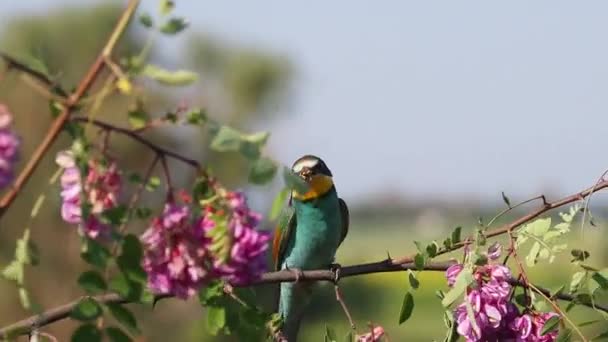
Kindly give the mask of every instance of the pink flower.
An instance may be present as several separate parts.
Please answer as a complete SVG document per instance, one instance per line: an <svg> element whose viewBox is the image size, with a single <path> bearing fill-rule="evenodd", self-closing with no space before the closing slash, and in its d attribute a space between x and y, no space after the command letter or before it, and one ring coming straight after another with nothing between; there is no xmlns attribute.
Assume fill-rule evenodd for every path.
<svg viewBox="0 0 608 342"><path fill-rule="evenodd" d="M502 246L497 242L493 243L488 249L487 255L490 260L495 260L499 258L502 252Z"/></svg>
<svg viewBox="0 0 608 342"><path fill-rule="evenodd" d="M236 285L246 284L259 277L266 269L266 252L270 237L268 233L255 230L261 219L260 215L249 209L244 194L237 192L227 192L224 205L214 206L205 206L200 218L192 218L188 207L172 203L166 204L162 215L154 219L141 238L146 248L144 256L143 266L148 274L148 285L155 293L170 293L182 298L188 298L194 294L212 278L220 278Z"/></svg>
<svg viewBox="0 0 608 342"><path fill-rule="evenodd" d="M15 165L18 160L18 150L20 146L20 139L13 131L11 127L12 119L12 115L5 105L0 104L0 189L8 185L12 182L14 175L14 171Z"/></svg>
<svg viewBox="0 0 608 342"><path fill-rule="evenodd" d="M207 242L204 232L199 225L193 225L190 218L190 210L185 206L167 203L161 216L153 219L151 225L144 233L141 238L145 248L143 267L148 274L148 286L156 293L171 294L184 299L191 297L209 280L212 274L211 257L206 248Z"/></svg>
<svg viewBox="0 0 608 342"><path fill-rule="evenodd" d="M379 326L374 326L371 332L361 335L357 335L356 340L358 342L375 342L380 341L380 337L381 338L384 336L385 332L383 327Z"/></svg>
<svg viewBox="0 0 608 342"><path fill-rule="evenodd" d="M105 211L118 205L118 198L121 188L121 178L115 162L106 167L94 161L89 161L88 174L83 183L79 169L76 164L73 155L70 151L63 151L58 153L56 159L56 163L65 169L60 180L62 188L61 194L62 202L61 214L63 219L67 222L73 224L79 224L79 228L82 233L91 238L107 237L110 227L100 222L98 216ZM87 204L91 205L89 216L83 222L82 213L82 192L83 185L87 200Z"/></svg>
<svg viewBox="0 0 608 342"><path fill-rule="evenodd" d="M446 271L446 276L448 284L451 288L453 286L455 282L457 277L463 269L463 265L461 264L457 264L450 266Z"/></svg>
<svg viewBox="0 0 608 342"><path fill-rule="evenodd" d="M247 205L245 195L241 192L229 192L226 196L227 201L231 214L228 220L228 226L227 233L231 242L228 256L225 261L224 259L216 256L214 263L217 273L229 282L235 285L241 285L246 284L257 278L267 269L265 252L266 252L270 238L269 232L260 231L256 229L261 219L261 215L252 211ZM199 221L199 226L209 235L216 226L215 217L216 216L213 210L206 210L203 216Z"/></svg>
<svg viewBox="0 0 608 342"><path fill-rule="evenodd" d="M473 267L473 277L475 284L467 289L466 302L460 304L454 310L454 318L457 324L457 332L468 341L521 341L544 342L554 341L557 336L557 330L541 337L540 334L546 321L556 313L530 314L520 314L517 308L511 301L512 287L509 282L511 278L511 272L508 267L500 264L490 264ZM452 286L458 273L462 271L464 265L452 265L446 272L446 277L450 286ZM501 246L493 244L488 251L488 260L495 260Z"/></svg>

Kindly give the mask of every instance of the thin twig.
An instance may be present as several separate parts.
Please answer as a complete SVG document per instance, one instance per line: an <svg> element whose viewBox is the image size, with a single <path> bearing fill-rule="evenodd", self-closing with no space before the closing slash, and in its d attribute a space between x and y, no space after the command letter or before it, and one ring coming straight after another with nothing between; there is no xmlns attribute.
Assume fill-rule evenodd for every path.
<svg viewBox="0 0 608 342"><path fill-rule="evenodd" d="M602 174L598 179L591 191L589 195L586 199L583 208L583 213L581 223L581 233L583 236L584 232L584 226L585 224L587 211L589 210L589 206L590 204L591 198L595 190L595 186L599 183L604 180L604 177L608 174L608 170L605 170Z"/></svg>
<svg viewBox="0 0 608 342"><path fill-rule="evenodd" d="M539 195L539 196L528 199L524 201L520 202L513 206L510 206L499 213L490 220L486 226L486 227L490 227L496 220L504 215L509 212L521 206L531 202L539 199L543 199L544 197L543 195Z"/></svg>
<svg viewBox="0 0 608 342"><path fill-rule="evenodd" d="M510 230L515 231L517 227L529 222L549 211L580 200L585 198L592 193L608 187L608 181L604 180L591 187L553 202L548 202L544 196L540 196L543 200L543 205L525 215L518 218L511 222L494 229L488 231L484 233L485 238L489 238L505 234ZM441 248L437 253L437 255L442 255L459 249L465 246L465 242L455 243L449 248ZM412 255L394 260L393 261L394 264L400 264L413 262L415 255ZM474 235L464 240L470 242L474 241Z"/></svg>
<svg viewBox="0 0 608 342"><path fill-rule="evenodd" d="M173 199L173 186L171 178L171 174L169 168L166 158L163 154L160 159L166 183L166 188L168 198Z"/></svg>
<svg viewBox="0 0 608 342"><path fill-rule="evenodd" d="M550 299L549 295L546 294L538 288L532 284L527 283L527 287L528 286L533 290L540 295L546 300L547 300L556 312L568 322L568 323L576 332L581 338L583 342L587 342L588 341L584 335L579 329L577 325L573 322L570 319L553 300Z"/></svg>
<svg viewBox="0 0 608 342"><path fill-rule="evenodd" d="M17 60L17 59L3 52L0 52L0 57L4 60L6 64L8 69L15 69L20 71L28 75L43 84L47 87L50 93L54 92L60 95L64 100L68 98L69 94L64 90L63 90L58 83L50 79L45 75L38 71L33 69Z"/></svg>
<svg viewBox="0 0 608 342"><path fill-rule="evenodd" d="M352 330L356 331L356 328L354 322L347 306L343 298L338 284L335 284L334 287L336 298L336 299L340 304L349 322L349 324Z"/></svg>
<svg viewBox="0 0 608 342"><path fill-rule="evenodd" d="M93 121L85 117L74 117L69 121L76 122L81 122L85 123L89 122L99 127L110 130L129 137L147 147L158 154L173 158L183 162L195 168L200 172L202 168L201 164L197 161L172 151L166 149L148 140L137 133L129 129L116 126L106 122L94 119Z"/></svg>

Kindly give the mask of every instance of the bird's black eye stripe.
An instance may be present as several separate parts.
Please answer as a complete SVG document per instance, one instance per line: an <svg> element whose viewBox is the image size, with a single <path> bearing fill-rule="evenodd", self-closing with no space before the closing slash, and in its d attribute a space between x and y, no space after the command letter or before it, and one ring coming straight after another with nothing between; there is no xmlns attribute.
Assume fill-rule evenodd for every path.
<svg viewBox="0 0 608 342"><path fill-rule="evenodd" d="M332 177L332 173L331 172L324 162L321 160L319 160L319 161L315 166L313 169L314 172L317 173L326 175Z"/></svg>

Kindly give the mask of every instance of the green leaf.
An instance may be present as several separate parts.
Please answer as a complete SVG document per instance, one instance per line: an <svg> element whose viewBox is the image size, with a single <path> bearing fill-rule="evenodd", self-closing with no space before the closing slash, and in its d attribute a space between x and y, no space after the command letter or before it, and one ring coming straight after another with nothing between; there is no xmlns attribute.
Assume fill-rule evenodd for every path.
<svg viewBox="0 0 608 342"><path fill-rule="evenodd" d="M82 273L77 280L79 285L89 294L94 294L102 292L106 290L107 286L104 279L102 275L96 271L87 271Z"/></svg>
<svg viewBox="0 0 608 342"><path fill-rule="evenodd" d="M239 151L241 144L241 133L234 129L228 126L221 126L213 138L210 145L210 149L220 152L226 152Z"/></svg>
<svg viewBox="0 0 608 342"><path fill-rule="evenodd" d="M608 288L608 279L603 275L599 272L594 272L591 277L603 290L607 290Z"/></svg>
<svg viewBox="0 0 608 342"><path fill-rule="evenodd" d="M301 194L306 193L309 189L309 185L300 177L294 173L290 168L284 167L283 172L283 176L285 183L288 188L296 191Z"/></svg>
<svg viewBox="0 0 608 342"><path fill-rule="evenodd" d="M189 124L196 125L200 125L206 122L207 120L207 114L204 109L198 108L192 108L186 115L186 120Z"/></svg>
<svg viewBox="0 0 608 342"><path fill-rule="evenodd" d="M152 216L152 211L150 208L146 207L137 207L139 208L135 208L135 216L139 219L145 220L146 219L150 218L151 214Z"/></svg>
<svg viewBox="0 0 608 342"><path fill-rule="evenodd" d="M204 306L216 306L221 303L221 299L223 298L224 294L223 290L224 286L223 282L219 281L213 281L206 287L201 288L198 294L199 298L199 302Z"/></svg>
<svg viewBox="0 0 608 342"><path fill-rule="evenodd" d="M461 240L461 235L462 227L459 226L455 228L451 235L451 242L454 244L456 244L460 242Z"/></svg>
<svg viewBox="0 0 608 342"><path fill-rule="evenodd" d="M15 254L15 259L21 263L27 265L32 263L32 246L30 243L30 234L29 229L25 229L23 235L21 239L17 240Z"/></svg>
<svg viewBox="0 0 608 342"><path fill-rule="evenodd" d="M264 184L272 180L276 173L278 168L274 161L266 157L262 157L254 162L251 168L249 175L249 182L256 184Z"/></svg>
<svg viewBox="0 0 608 342"><path fill-rule="evenodd" d="M16 260L14 260L2 270L2 277L8 280L13 281L18 284L23 284L24 272L24 265Z"/></svg>
<svg viewBox="0 0 608 342"><path fill-rule="evenodd" d="M143 75L152 79L162 84L172 86L182 86L192 84L198 80L198 74L194 72L185 70L180 70L172 71L164 69L158 66L151 64L147 64L144 68L142 72Z"/></svg>
<svg viewBox="0 0 608 342"><path fill-rule="evenodd" d="M81 254L82 259L88 263L99 268L106 268L107 262L111 255L107 248L96 241L92 239L86 238L83 244L83 250Z"/></svg>
<svg viewBox="0 0 608 342"><path fill-rule="evenodd" d="M139 16L139 23L143 26L147 28L151 28L154 25L152 17L147 13L145 13Z"/></svg>
<svg viewBox="0 0 608 342"><path fill-rule="evenodd" d="M147 280L147 275L141 266L141 262L143 255L143 248L139 239L134 234L130 234L124 237L122 245L122 253L117 259L117 263L122 272L127 276L129 280L138 283L145 283Z"/></svg>
<svg viewBox="0 0 608 342"><path fill-rule="evenodd" d="M550 217L548 218L538 219L529 224L524 227L525 231L535 236L540 237L544 236L549 230L551 225L551 219Z"/></svg>
<svg viewBox="0 0 608 342"><path fill-rule="evenodd" d="M324 341L329 342L337 342L337 339L336 334L333 328L329 326L326 325L325 328L325 332Z"/></svg>
<svg viewBox="0 0 608 342"><path fill-rule="evenodd" d="M541 331L541 336L543 336L557 329L560 320L559 316L553 316L548 320L546 321Z"/></svg>
<svg viewBox="0 0 608 342"><path fill-rule="evenodd" d="M501 191L502 198L506 205L510 208L511 208L511 205L510 200L506 195L504 191L502 193Z"/></svg>
<svg viewBox="0 0 608 342"><path fill-rule="evenodd" d="M288 188L283 188L275 197L273 201L271 209L269 215L269 220L272 221L276 220L279 216L281 212L290 193L290 189Z"/></svg>
<svg viewBox="0 0 608 342"><path fill-rule="evenodd" d="M408 278L410 286L414 289L418 289L419 285L419 282L414 273L410 270L408 270Z"/></svg>
<svg viewBox="0 0 608 342"><path fill-rule="evenodd" d="M101 214L101 223L108 224L114 226L118 226L126 222L127 219L128 209L125 205L120 205L115 207L104 210Z"/></svg>
<svg viewBox="0 0 608 342"><path fill-rule="evenodd" d="M129 174L127 179L128 179L129 182L135 184L139 184L143 183L143 178L138 174L133 172Z"/></svg>
<svg viewBox="0 0 608 342"><path fill-rule="evenodd" d="M128 342L132 341L132 339L120 329L116 327L108 327L105 329L105 333L108 337L111 342Z"/></svg>
<svg viewBox="0 0 608 342"><path fill-rule="evenodd" d="M414 300L412 294L408 291L405 295L400 312L399 320L399 324L401 324L408 320L410 318L414 308Z"/></svg>
<svg viewBox="0 0 608 342"><path fill-rule="evenodd" d="M51 113L52 118L57 118L61 113L63 109L62 105L57 101L53 100L50 100L49 103L49 109Z"/></svg>
<svg viewBox="0 0 608 342"><path fill-rule="evenodd" d="M217 335L217 333L225 327L226 323L226 309L221 306L209 306L207 309L207 325L209 330L212 335Z"/></svg>
<svg viewBox="0 0 608 342"><path fill-rule="evenodd" d="M32 208L30 215L31 218L35 218L38 214L40 209L42 208L42 204L43 204L46 197L44 194L41 194L36 200Z"/></svg>
<svg viewBox="0 0 608 342"><path fill-rule="evenodd" d="M182 31L188 27L189 25L185 18L178 17L175 17L171 18L161 26L160 31L161 32L168 35L174 35Z"/></svg>
<svg viewBox="0 0 608 342"><path fill-rule="evenodd" d="M457 300L460 296L464 294L467 288L473 281L472 271L469 269L463 269L458 275L452 288L445 295L444 299L442 300L442 304L444 307L448 307Z"/></svg>
<svg viewBox="0 0 608 342"><path fill-rule="evenodd" d="M88 323L87 324L83 324L78 327L74 332L71 337L72 342L102 342L102 333L94 324Z"/></svg>
<svg viewBox="0 0 608 342"><path fill-rule="evenodd" d="M132 110L128 112L128 121L130 125L133 129L140 129L146 126L149 120L149 115L144 111L140 109L135 109L137 110Z"/></svg>
<svg viewBox="0 0 608 342"><path fill-rule="evenodd" d="M541 246L538 242L534 242L534 243L527 256L526 257L526 263L528 267L532 267L536 264L538 255L540 251Z"/></svg>
<svg viewBox="0 0 608 342"><path fill-rule="evenodd" d="M136 282L129 280L125 274L120 273L110 280L109 287L111 290L117 293L124 298L130 300L135 301L139 301L143 293L143 288L141 283Z"/></svg>
<svg viewBox="0 0 608 342"><path fill-rule="evenodd" d="M254 144L258 146L264 146L266 143L271 133L264 131L260 132L258 132L251 134L247 134L242 136L242 139L247 142Z"/></svg>
<svg viewBox="0 0 608 342"><path fill-rule="evenodd" d="M436 256L438 249L438 244L434 241L426 247L426 252L429 257L432 258Z"/></svg>
<svg viewBox="0 0 608 342"><path fill-rule="evenodd" d="M571 254L573 257L572 261L583 261L589 258L590 257L590 253L588 251L584 250L577 249L573 249L572 251L571 249Z"/></svg>
<svg viewBox="0 0 608 342"><path fill-rule="evenodd" d="M580 271L573 274L572 277L570 284L570 292L573 293L577 291L579 289L580 285L585 277L586 276L586 272L584 271Z"/></svg>
<svg viewBox="0 0 608 342"><path fill-rule="evenodd" d="M112 315L116 320L118 322L124 327L135 334L139 334L139 330L137 326L137 321L135 317L130 310L119 304L115 303L107 303L106 306Z"/></svg>
<svg viewBox="0 0 608 342"><path fill-rule="evenodd" d="M97 318L102 314L102 310L100 306L95 299L88 297L80 300L78 304L73 308L70 314L70 318L71 317L78 320L85 321L93 320Z"/></svg>
<svg viewBox="0 0 608 342"><path fill-rule="evenodd" d="M159 11L161 15L165 16L171 13L175 6L175 5L174 1L170 0L161 0L159 6Z"/></svg>
<svg viewBox="0 0 608 342"><path fill-rule="evenodd" d="M604 340L608 339L608 330L602 333L598 334L598 335L591 339L591 341L597 341Z"/></svg>
<svg viewBox="0 0 608 342"><path fill-rule="evenodd" d="M426 252L421 242L417 241L413 241L419 253L426 253Z"/></svg>
<svg viewBox="0 0 608 342"><path fill-rule="evenodd" d="M527 307L529 304L529 299L527 295L523 293L522 293L515 295L515 302L521 306L523 307Z"/></svg>
<svg viewBox="0 0 608 342"><path fill-rule="evenodd" d="M416 269L421 270L423 270L425 266L426 262L426 258L424 254L418 253L417 253L414 258L414 263L416 267Z"/></svg>
<svg viewBox="0 0 608 342"><path fill-rule="evenodd" d="M563 329L556 339L555 342L567 342L571 341L572 334L572 330L568 329Z"/></svg>
<svg viewBox="0 0 608 342"><path fill-rule="evenodd" d="M18 292L20 303L23 308L27 310L31 309L31 302L30 298L29 293L24 287L19 287Z"/></svg>
<svg viewBox="0 0 608 342"><path fill-rule="evenodd" d="M160 186L161 182L160 178L155 176L151 176L153 177L150 177L147 184L146 185L146 190L150 191L148 192L152 192L154 191Z"/></svg>

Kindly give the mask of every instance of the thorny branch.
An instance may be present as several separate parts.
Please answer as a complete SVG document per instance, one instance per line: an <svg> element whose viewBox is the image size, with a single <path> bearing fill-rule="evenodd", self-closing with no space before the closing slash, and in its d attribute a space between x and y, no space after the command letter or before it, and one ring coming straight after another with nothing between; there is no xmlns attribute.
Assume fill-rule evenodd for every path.
<svg viewBox="0 0 608 342"><path fill-rule="evenodd" d="M41 314L30 317L0 329L0 338L27 334L32 328L45 326L59 320L67 318L74 307L79 303L80 299L47 311ZM371 263L349 266L341 268L340 273L340 278L345 278L369 274L387 272L396 272L417 268L413 263L408 263L401 265L393 265L388 259L382 261ZM284 282L292 282L296 280L296 275L287 269L282 271L265 273L256 281L252 285L257 285ZM334 271L328 270L313 270L311 271L303 271L303 276L298 281L325 281L332 282L336 279ZM92 297L101 303L130 303L130 301L123 298L115 293ZM537 290L549 297L571 302L577 300L573 296L562 293L552 295L550 290L538 286L534 286ZM447 262L431 262L426 265L424 270L429 271L444 271L456 262L450 261ZM588 303L583 302L579 304L602 311L608 312L608 306ZM524 286L523 282L513 278L509 281L512 286ZM169 295L157 295L155 300L173 297Z"/></svg>
<svg viewBox="0 0 608 342"><path fill-rule="evenodd" d="M608 180L602 180L593 186L582 191L560 199L553 202L547 202L544 196L541 197L544 202L542 206L515 220L500 227L486 231L483 235L487 238L494 237L508 233L510 231L514 231L520 226L529 222L543 214L553 209L584 199L591 194L607 187L608 187ZM455 244L450 248L442 248L437 252L437 256L457 250L474 241L476 237L470 236L462 242ZM412 262L414 258L414 255L410 255L393 261L394 264L400 264Z"/></svg>

